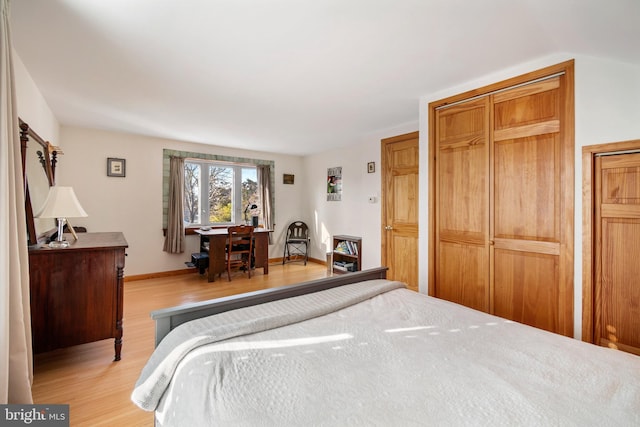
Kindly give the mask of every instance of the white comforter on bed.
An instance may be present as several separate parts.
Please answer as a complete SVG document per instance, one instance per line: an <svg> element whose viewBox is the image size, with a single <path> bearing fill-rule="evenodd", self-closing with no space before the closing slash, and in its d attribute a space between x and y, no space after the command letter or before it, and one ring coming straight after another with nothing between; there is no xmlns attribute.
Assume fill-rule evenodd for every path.
<svg viewBox="0 0 640 427"><path fill-rule="evenodd" d="M172 331L155 351L137 382L131 399L144 410L156 410L157 425L192 426L383 426L444 425L627 426L640 425L640 357L588 344L489 315L401 288L398 282L375 280L217 315L191 322Z"/></svg>

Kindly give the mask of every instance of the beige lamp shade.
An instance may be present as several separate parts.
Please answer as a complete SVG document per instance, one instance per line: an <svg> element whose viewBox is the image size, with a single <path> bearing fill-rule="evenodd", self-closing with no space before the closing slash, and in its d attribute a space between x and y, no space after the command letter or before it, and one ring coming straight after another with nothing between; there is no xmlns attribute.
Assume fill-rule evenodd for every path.
<svg viewBox="0 0 640 427"><path fill-rule="evenodd" d="M35 216L39 218L62 218L87 217L87 214L80 204L76 196L72 187L54 186L49 188L49 192L42 208Z"/></svg>

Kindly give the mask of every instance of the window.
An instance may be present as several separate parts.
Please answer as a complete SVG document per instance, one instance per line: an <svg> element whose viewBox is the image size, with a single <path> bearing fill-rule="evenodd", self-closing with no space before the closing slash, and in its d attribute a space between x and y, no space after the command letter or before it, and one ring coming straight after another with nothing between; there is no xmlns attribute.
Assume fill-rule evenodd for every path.
<svg viewBox="0 0 640 427"><path fill-rule="evenodd" d="M235 224L250 220L252 215L260 215L260 208L256 166L252 165L217 162L197 159L187 159L185 163L185 186L183 206L184 222L189 226L220 225ZM258 208L250 209L255 204Z"/></svg>
<svg viewBox="0 0 640 427"><path fill-rule="evenodd" d="M232 223L244 222L246 206L251 202L259 205L257 209L247 210L246 214L249 221L253 215L259 215L262 220L270 224L275 214L275 162L271 160L240 157L197 152L163 149L163 179L162 186L163 202L162 206L163 228L167 230L169 208L170 164L170 157L181 157L185 159L185 164L193 164L188 172L185 165L185 183L189 183L191 179L197 181L196 190L192 191L189 198L185 197L183 205L183 216L186 225L195 228L202 226L219 224L223 226ZM211 222L208 190L210 165L234 169L234 178L232 186L233 195L229 208L232 218L230 222ZM259 195L264 191L258 183L259 171L268 171L268 187L267 192L269 200L265 201L261 200ZM251 188L256 188L253 192L254 196L250 196ZM204 176L205 187L200 186ZM235 176L239 177L240 183L236 183ZM265 213L264 206L270 206ZM214 203L214 214L217 214ZM203 207L201 201L206 201ZM187 173L194 174L190 177ZM245 182L244 188L241 182ZM202 191L206 190L203 196ZM240 202L235 198L239 197ZM202 165L207 165L204 169Z"/></svg>

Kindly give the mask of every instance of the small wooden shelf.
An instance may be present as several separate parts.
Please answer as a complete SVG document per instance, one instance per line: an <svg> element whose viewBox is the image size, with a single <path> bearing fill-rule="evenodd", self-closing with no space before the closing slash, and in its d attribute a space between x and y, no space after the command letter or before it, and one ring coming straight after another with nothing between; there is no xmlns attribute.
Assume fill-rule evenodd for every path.
<svg viewBox="0 0 640 427"><path fill-rule="evenodd" d="M333 238L332 272L336 274L341 274L356 271L361 271L362 244L361 246L362 239L361 237L346 235L335 235Z"/></svg>

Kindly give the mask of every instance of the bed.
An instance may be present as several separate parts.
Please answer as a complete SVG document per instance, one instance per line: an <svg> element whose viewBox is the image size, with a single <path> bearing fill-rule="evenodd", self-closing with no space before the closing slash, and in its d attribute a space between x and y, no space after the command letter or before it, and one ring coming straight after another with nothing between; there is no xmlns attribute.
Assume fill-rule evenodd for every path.
<svg viewBox="0 0 640 427"><path fill-rule="evenodd" d="M575 340L490 315L405 289L404 283L386 280L384 267L285 287L157 311L152 314L157 323L157 346L140 375L131 398L143 410L154 411L157 426L230 426L341 426L484 425L623 426L640 425L640 357Z"/></svg>

